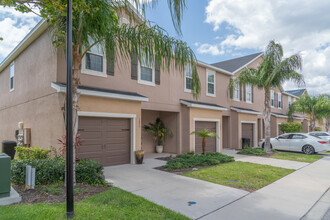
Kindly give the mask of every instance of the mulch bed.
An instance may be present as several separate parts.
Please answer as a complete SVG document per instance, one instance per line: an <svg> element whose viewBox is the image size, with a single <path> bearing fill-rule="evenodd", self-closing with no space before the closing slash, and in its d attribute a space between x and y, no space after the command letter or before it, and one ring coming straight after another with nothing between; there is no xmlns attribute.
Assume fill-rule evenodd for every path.
<svg viewBox="0 0 330 220"><path fill-rule="evenodd" d="M169 161L175 158L177 156L173 156L172 155L165 157L159 157L154 159L156 159L165 161Z"/></svg>
<svg viewBox="0 0 330 220"><path fill-rule="evenodd" d="M18 203L14 204L15 205L25 204L46 203L65 203L66 201L66 189L63 185L63 187L56 187L62 189L62 193L61 195L57 195L51 194L47 192L46 193L42 193L42 187L38 185L35 189L25 190L25 185L12 185L12 186L18 193L22 198L22 201ZM82 192L78 193L79 194L74 195L74 201L76 202L82 200L91 196L105 191L110 189L112 187L110 186L103 187L101 186L93 186L81 184L76 184L75 188L82 188Z"/></svg>

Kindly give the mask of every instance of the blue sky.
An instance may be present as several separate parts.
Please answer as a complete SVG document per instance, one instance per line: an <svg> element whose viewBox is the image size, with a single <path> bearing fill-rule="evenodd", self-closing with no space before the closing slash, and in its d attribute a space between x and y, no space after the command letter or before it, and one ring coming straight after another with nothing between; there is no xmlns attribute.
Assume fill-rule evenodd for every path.
<svg viewBox="0 0 330 220"><path fill-rule="evenodd" d="M253 2L244 0L187 0L187 8L184 13L182 25L182 36L178 36L173 27L166 0L162 0L153 8L149 8L146 14L148 19L162 27L172 36L177 37L187 42L194 51L198 59L207 63L211 63L259 52L264 50L270 40L275 40L281 43L284 49L284 56L288 56L298 52L303 58L303 73L307 88L310 94L330 93L330 14L328 10L330 6L330 0L292 0L288 1L268 0L254 0ZM21 14L11 9L0 7L0 36L4 37L4 41L0 41L0 62L4 59L10 52L36 24L38 20L34 14ZM284 89L295 89L297 86L290 82L284 84Z"/></svg>

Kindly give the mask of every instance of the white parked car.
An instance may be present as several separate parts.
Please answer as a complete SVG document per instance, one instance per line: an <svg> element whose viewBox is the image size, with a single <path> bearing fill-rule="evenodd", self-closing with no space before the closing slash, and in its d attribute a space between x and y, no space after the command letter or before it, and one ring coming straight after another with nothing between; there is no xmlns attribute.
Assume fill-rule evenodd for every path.
<svg viewBox="0 0 330 220"><path fill-rule="evenodd" d="M303 133L287 133L279 136L275 138L271 138L270 141L272 149L281 150L293 151L302 152L306 154L314 154L315 152L330 151L330 145L329 141L326 140L318 137ZM259 147L264 147L264 144L265 140L263 139L259 141Z"/></svg>
<svg viewBox="0 0 330 220"><path fill-rule="evenodd" d="M330 133L326 132L316 131L312 132L309 132L308 134L319 137L326 140L330 141Z"/></svg>

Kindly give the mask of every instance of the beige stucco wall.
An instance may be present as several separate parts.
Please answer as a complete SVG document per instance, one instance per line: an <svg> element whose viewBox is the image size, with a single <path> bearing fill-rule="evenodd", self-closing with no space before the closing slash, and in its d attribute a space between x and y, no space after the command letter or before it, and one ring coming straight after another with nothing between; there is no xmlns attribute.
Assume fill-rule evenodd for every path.
<svg viewBox="0 0 330 220"><path fill-rule="evenodd" d="M136 138L135 143L136 150L142 149L141 148L141 104L140 102L115 99L104 98L88 96L80 96L78 103L80 111L93 112L115 113L124 114L134 114L136 115L136 119L135 138Z"/></svg>
<svg viewBox="0 0 330 220"><path fill-rule="evenodd" d="M0 141L5 140L15 140L14 132L17 128L17 122L23 122L26 128L31 128L31 146L39 145L39 147L48 148L52 145L56 147L58 143L57 139L63 135L63 126L64 122L61 107L61 98L51 86L51 81L56 81L57 65L57 55L56 51L52 46L49 32L45 32L19 55L14 61L14 91L9 92L9 86L10 66L7 66L0 74Z"/></svg>
<svg viewBox="0 0 330 220"><path fill-rule="evenodd" d="M194 119L215 119L220 121L220 132L219 130L220 135L219 140L218 140L220 144L220 152L222 152L222 112L218 110L212 110L196 108L190 108L190 112L189 117L190 115L189 122L189 134L191 134L194 130ZM194 151L194 135L190 135L189 142L190 142L189 147L190 145L189 149L190 151Z"/></svg>

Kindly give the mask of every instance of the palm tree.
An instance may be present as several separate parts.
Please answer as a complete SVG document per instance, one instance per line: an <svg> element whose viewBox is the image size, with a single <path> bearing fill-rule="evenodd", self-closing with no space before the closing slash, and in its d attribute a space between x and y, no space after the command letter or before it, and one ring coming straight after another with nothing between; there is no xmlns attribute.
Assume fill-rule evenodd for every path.
<svg viewBox="0 0 330 220"><path fill-rule="evenodd" d="M151 1L139 0L123 0L119 1L113 0L86 0L82 1L73 1L72 16L73 43L72 47L73 55L73 90L72 94L73 98L73 138L78 134L78 101L79 97L78 88L80 84L80 78L81 72L80 67L85 54L94 46L101 46L108 62L113 62L116 58L115 54L118 53L125 59L136 59L141 60L145 56L149 62L157 62L161 68L169 70L174 67L182 72L187 65L192 69L192 94L196 100L200 92L200 84L196 67L196 58L194 53L190 47L184 42L168 36L167 32L157 25L151 26L149 22L145 19L141 24L131 25L120 25L118 17L122 14L127 14L132 24L138 20L143 20L139 13L144 10L148 3L157 3L156 0ZM23 13L32 12L40 16L47 21L51 30L53 47L58 48L65 48L66 40L66 1L60 0L1 0L0 5L13 7ZM174 27L180 33L180 26L185 5L185 0L167 0Z"/></svg>
<svg viewBox="0 0 330 220"><path fill-rule="evenodd" d="M310 131L314 131L316 126L316 121L321 121L328 116L329 118L329 100L324 95L314 96L310 96L307 94L300 96L299 100L295 101L291 106L289 110L289 116L292 117L293 113L297 112L300 113L307 114L310 120Z"/></svg>
<svg viewBox="0 0 330 220"><path fill-rule="evenodd" d="M299 85L304 83L303 76L295 70L300 70L302 66L302 61L300 55L295 54L287 58L283 59L283 47L278 43L273 42L275 41L271 41L268 45L264 54L263 60L257 69L251 68L247 68L243 69L239 76L231 81L229 85L229 91L233 91L236 84L242 85L246 83L256 87L264 90L265 95L264 106L265 139L265 146L264 148L266 152L270 152L270 141L271 129L270 125L271 115L270 90L276 88L280 88L283 83L288 80L292 80Z"/></svg>
<svg viewBox="0 0 330 220"><path fill-rule="evenodd" d="M218 135L217 134L213 132L209 132L209 130L208 129L204 129L199 131L194 131L190 134L194 134L197 135L202 138L202 152L205 156L206 152L206 140L207 138L216 137L218 138Z"/></svg>

